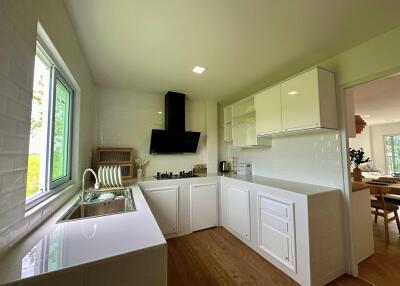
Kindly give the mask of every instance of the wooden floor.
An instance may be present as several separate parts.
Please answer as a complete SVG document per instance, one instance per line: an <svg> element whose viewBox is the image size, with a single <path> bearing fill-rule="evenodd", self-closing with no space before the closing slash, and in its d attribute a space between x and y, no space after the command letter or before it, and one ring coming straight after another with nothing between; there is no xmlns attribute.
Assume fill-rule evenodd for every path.
<svg viewBox="0 0 400 286"><path fill-rule="evenodd" d="M298 284L231 234L222 227L218 227L167 240L168 242L168 286L183 285L262 285L298 285ZM331 286L340 286L344 285L353 286L370 286L370 284L361 279L345 275L329 284Z"/></svg>
<svg viewBox="0 0 400 286"><path fill-rule="evenodd" d="M395 222L391 222L389 225L390 239L390 243L386 244L384 240L384 232L383 219L378 217L378 223L373 223L374 239L374 244L375 254L366 260L359 264L359 276L360 276L377 285L382 286L400 285L400 236ZM372 217L370 221L374 221Z"/></svg>

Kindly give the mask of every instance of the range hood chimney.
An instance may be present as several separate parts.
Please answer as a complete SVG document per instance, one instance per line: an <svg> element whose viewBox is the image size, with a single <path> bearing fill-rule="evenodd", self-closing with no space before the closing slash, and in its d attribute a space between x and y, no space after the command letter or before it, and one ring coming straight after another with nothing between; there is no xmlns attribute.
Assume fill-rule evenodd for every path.
<svg viewBox="0 0 400 286"><path fill-rule="evenodd" d="M150 147L150 154L168 154L191 153L196 153L200 136L200 132L185 131L185 94L170 91L169 90L165 96L165 130L161 130L153 129L152 131Z"/></svg>
<svg viewBox="0 0 400 286"><path fill-rule="evenodd" d="M180 131L185 132L185 94L170 91L169 90L165 96L165 130L170 131Z"/></svg>

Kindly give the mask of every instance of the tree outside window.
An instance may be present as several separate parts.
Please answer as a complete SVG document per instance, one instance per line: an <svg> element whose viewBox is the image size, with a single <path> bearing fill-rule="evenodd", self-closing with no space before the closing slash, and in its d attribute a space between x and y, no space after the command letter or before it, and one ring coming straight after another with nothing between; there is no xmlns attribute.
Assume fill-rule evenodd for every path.
<svg viewBox="0 0 400 286"><path fill-rule="evenodd" d="M400 173L400 135L392 135L388 136L384 136L385 153L386 159L386 164L387 172L391 174L394 173Z"/></svg>

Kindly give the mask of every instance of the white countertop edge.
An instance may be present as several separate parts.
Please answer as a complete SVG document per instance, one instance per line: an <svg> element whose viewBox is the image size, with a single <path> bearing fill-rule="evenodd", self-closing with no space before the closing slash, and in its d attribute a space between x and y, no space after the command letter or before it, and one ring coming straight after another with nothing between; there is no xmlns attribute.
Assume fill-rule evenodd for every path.
<svg viewBox="0 0 400 286"><path fill-rule="evenodd" d="M59 223L58 221L70 208L77 201L79 194L74 193L71 198L66 201L62 206L47 218L45 222L40 225L6 252L0 257L0 285L7 285L22 281L26 281L47 275L51 275L76 268L99 263L128 255L132 255L137 254L166 246L167 243L159 228L151 211L138 185L135 184L127 186L132 189L137 211L112 215L100 216L86 219L82 219ZM146 245L144 248L134 244L129 248L115 250L115 254L109 255L110 254L103 255L99 254L97 259L81 259L81 262L73 263L70 265L62 266L58 269L35 274L31 276L21 278L20 274L10 275L10 272L19 273L12 262L20 262L23 257L44 238L55 230L59 224L70 225L70 226L77 225L81 222L90 221L100 223L110 223L111 220L115 220L124 221L125 218L128 219L136 215L138 216L136 221L145 217L148 228L152 229L150 243L141 243L138 245Z"/></svg>
<svg viewBox="0 0 400 286"><path fill-rule="evenodd" d="M73 265L59 269L41 273L33 276L21 278L22 279L11 280L4 283L6 284L0 284L2 286L13 285L13 283L18 283L23 281L27 281L39 278L46 276L56 275L64 271L68 271L77 269L81 267L91 266L103 263L104 262L109 262L120 258L126 256L139 254L164 247L166 246L166 242L164 243L158 244L130 252L127 252L115 255L100 259Z"/></svg>
<svg viewBox="0 0 400 286"><path fill-rule="evenodd" d="M300 182L286 180L275 178L261 176L255 175L239 175L235 174L231 173L209 173L199 174L199 177L188 178L194 180L199 178L210 177L225 178L237 180L253 184L265 186L275 188L283 191L295 193L308 196L312 196L328 192L341 190L337 187L332 187ZM145 177L132 182L140 183L151 182L158 182L180 180L189 180L186 178L178 178L163 180L158 180L153 177Z"/></svg>

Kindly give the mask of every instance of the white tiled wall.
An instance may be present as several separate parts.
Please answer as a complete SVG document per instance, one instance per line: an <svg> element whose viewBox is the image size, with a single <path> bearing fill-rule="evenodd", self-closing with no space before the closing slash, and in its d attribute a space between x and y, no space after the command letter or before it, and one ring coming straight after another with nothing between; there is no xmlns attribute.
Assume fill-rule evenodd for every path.
<svg viewBox="0 0 400 286"><path fill-rule="evenodd" d="M68 192L62 192L52 198L45 208L36 208L25 214L25 196L27 169L27 159L29 144L30 112L31 106L34 62L37 21L42 20L41 16L47 13L58 15L43 16L43 22L54 30L59 29L56 23L48 23L60 19L68 19L64 22L70 23L62 0L0 0L0 254L5 251L27 233L41 222L57 207L74 193ZM82 77L87 77L81 82L83 91L88 86L92 85L91 75L83 68L79 65L85 65L79 62L78 69L84 70ZM92 139L89 135L83 139L85 145L83 150L91 149ZM68 37L74 39L75 35L71 35L72 25L66 27L65 23L62 28ZM82 122L86 125L81 131L86 132L92 127L90 122ZM70 50L71 54L76 53L72 57L81 57L80 51ZM80 163L80 168L87 166L87 159L84 163ZM53 11L46 11L41 5L46 6ZM91 102L85 97L85 102ZM91 93L84 96L93 96Z"/></svg>
<svg viewBox="0 0 400 286"><path fill-rule="evenodd" d="M207 163L207 152L214 144L206 141L208 140L204 135L208 133L207 126L207 108L206 101L186 99L186 130L196 131L201 132L202 136L200 138L196 154L176 155L177 154L163 155L149 155L149 149L152 129L164 129L164 113L160 114L158 112L164 112L164 94L145 94L137 92L131 92L112 89L98 89L97 93L98 99L98 142L100 146L128 146L134 148L134 156L150 160L149 164L144 167L144 176L152 176L159 172L172 171L170 172L188 171L192 169L194 164ZM217 149L215 145L212 149ZM170 165L173 160L174 164Z"/></svg>
<svg viewBox="0 0 400 286"><path fill-rule="evenodd" d="M25 30L21 30L22 26L14 23L13 17L22 12L9 1L1 1L0 12L0 98L0 220L0 252L15 239L27 231L28 222L24 217L26 173L27 173L26 162L29 144L29 132L30 110L33 74L33 61L28 58L34 59L35 47L35 33L33 29L30 34ZM34 26L35 20L31 19L32 26Z"/></svg>
<svg viewBox="0 0 400 286"><path fill-rule="evenodd" d="M343 181L341 151L341 141L339 131L321 131L313 133L290 135L292 136L274 137L272 140L272 147L266 148L236 148L232 147L232 143L225 142L223 138L223 107L219 108L219 160L231 160L233 156L238 157L239 162L248 162L252 163L253 175L257 175L301 182L312 184L336 187L343 189Z"/></svg>

